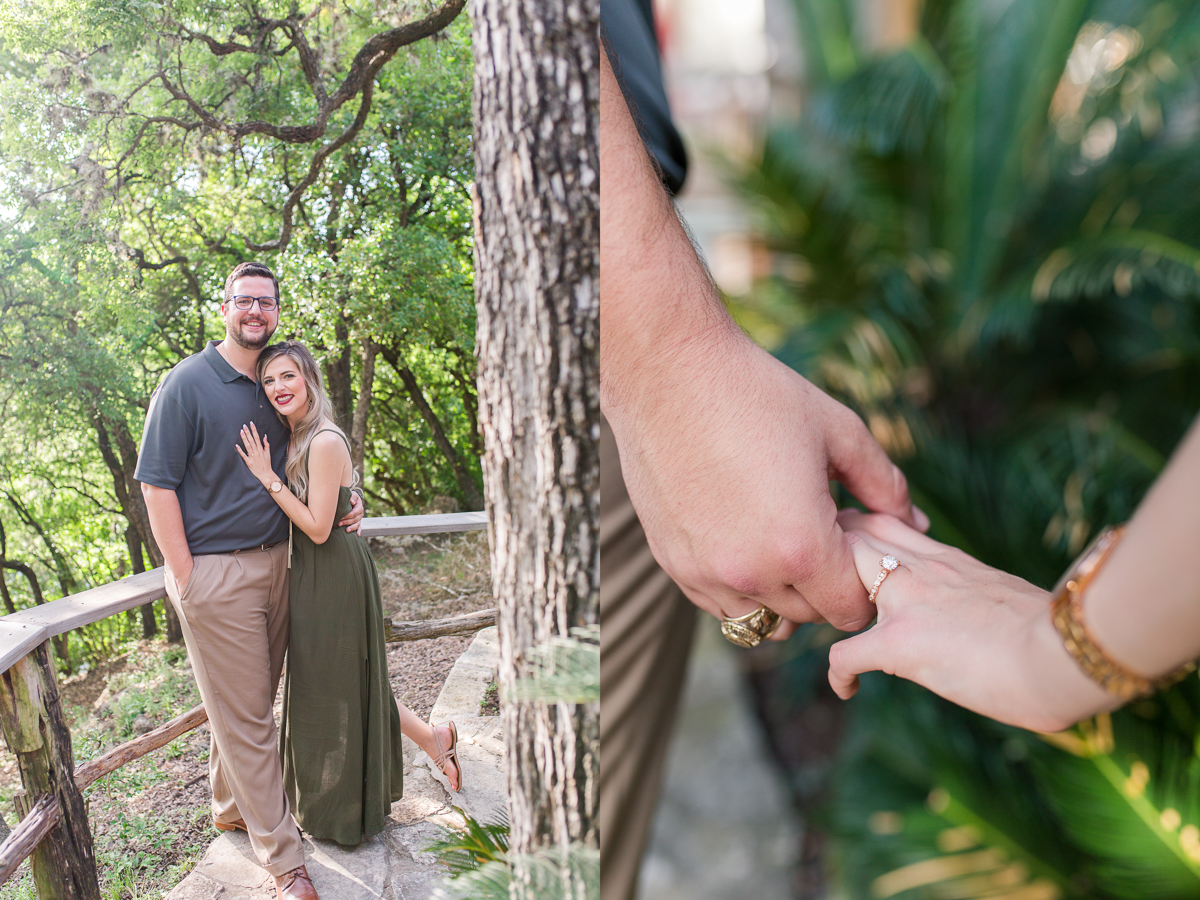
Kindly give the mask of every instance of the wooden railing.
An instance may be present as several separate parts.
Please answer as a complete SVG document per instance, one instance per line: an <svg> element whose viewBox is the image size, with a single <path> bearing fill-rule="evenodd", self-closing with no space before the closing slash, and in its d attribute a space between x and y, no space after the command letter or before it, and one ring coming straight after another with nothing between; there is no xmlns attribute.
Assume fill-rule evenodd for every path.
<svg viewBox="0 0 1200 900"><path fill-rule="evenodd" d="M0 618L0 725L22 777L23 789L13 800L22 819L0 846L0 884L7 880L25 859L29 858L38 900L99 900L100 894L90 831L81 792L95 780L168 743L207 720L203 705L76 768L69 733L62 716L49 641L68 631L165 597L163 570L159 568ZM486 512L363 519L362 533L364 537L462 532L487 528ZM384 622L387 642L470 634L495 623L495 608L456 617L420 622Z"/></svg>

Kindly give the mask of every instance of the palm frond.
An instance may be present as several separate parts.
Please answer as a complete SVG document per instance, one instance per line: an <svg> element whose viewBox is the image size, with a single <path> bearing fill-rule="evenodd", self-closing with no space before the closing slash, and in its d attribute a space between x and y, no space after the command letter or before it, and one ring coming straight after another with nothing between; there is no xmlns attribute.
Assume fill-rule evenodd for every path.
<svg viewBox="0 0 1200 900"><path fill-rule="evenodd" d="M1075 843L1094 857L1088 868L1093 878L1115 897L1155 899L1194 897L1200 892L1200 802L1195 787L1200 767L1195 751L1195 733L1200 704L1200 684L1194 676L1172 690L1113 716L1109 743L1083 742L1076 751L1039 753L1035 765L1047 795L1059 813L1065 829Z"/></svg>
<svg viewBox="0 0 1200 900"><path fill-rule="evenodd" d="M555 637L525 652L525 667L521 676L513 682L501 685L501 702L591 703L598 702L600 697L600 668L599 625L572 628L570 637Z"/></svg>
<svg viewBox="0 0 1200 900"><path fill-rule="evenodd" d="M856 44L848 2L796 0L807 35L814 99L811 116L772 129L757 163L737 176L775 260L771 277L738 302L778 329L777 355L857 410L907 474L912 495L933 521L932 534L994 565L1047 587L1099 527L1129 517L1200 407L1200 6L1185 0L1005 0L925 0L920 43L874 62ZM1200 852L1200 678L1115 715L1102 742L1095 727L1045 740L977 718L909 684L877 674L863 678L826 814L843 890L851 897L1171 898L1199 896ZM808 629L779 679L788 702L802 703L824 678L828 633Z"/></svg>
<svg viewBox="0 0 1200 900"><path fill-rule="evenodd" d="M440 900L506 900L513 896L543 900L598 900L600 884L599 850L579 844L574 844L565 851L549 848L526 854L509 854L502 860L487 862L478 868L445 880L443 886L435 890L434 896ZM519 890L513 883L517 872L524 879Z"/></svg>
<svg viewBox="0 0 1200 900"><path fill-rule="evenodd" d="M859 69L845 81L834 85L815 100L815 124L834 140L847 147L863 147L878 156L888 156L895 152L918 153L928 139L935 114L949 94L950 82L942 62L926 41L920 39L912 45Z"/></svg>
<svg viewBox="0 0 1200 900"><path fill-rule="evenodd" d="M440 825L443 836L428 845L425 851L436 855L441 863L452 873L457 875L480 868L490 863L503 862L508 849L510 828L506 813L501 809L495 822L481 823L457 807L452 807L462 820L462 828Z"/></svg>

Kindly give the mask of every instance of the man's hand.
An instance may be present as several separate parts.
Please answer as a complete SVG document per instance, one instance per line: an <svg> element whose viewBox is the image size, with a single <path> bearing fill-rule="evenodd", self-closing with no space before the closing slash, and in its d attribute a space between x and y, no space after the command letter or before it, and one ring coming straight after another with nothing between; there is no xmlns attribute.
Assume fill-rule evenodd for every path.
<svg viewBox="0 0 1200 900"><path fill-rule="evenodd" d="M839 480L870 509L916 524L903 475L888 459L858 417L752 343L732 322L649 162L605 54L601 52L601 404L617 440L629 494L657 560L697 605L717 616L745 614L764 604L794 622L824 618L841 628L862 628L873 616L827 486L830 478Z"/></svg>
<svg viewBox="0 0 1200 900"><path fill-rule="evenodd" d="M337 524L338 527L345 525L347 532L361 533L361 523L364 516L364 504L362 498L357 490L352 490L351 510Z"/></svg>
<svg viewBox="0 0 1200 900"><path fill-rule="evenodd" d="M177 583L178 589L181 595L190 577L194 564L185 535L180 505L175 491L143 483L141 487L152 532L163 556L165 565Z"/></svg>
<svg viewBox="0 0 1200 900"><path fill-rule="evenodd" d="M870 509L888 512L923 529L928 523L911 506L904 477L870 435L860 418L739 334L727 332L708 344L674 356L650 389L606 411L618 442L627 487L657 561L697 605L716 616L739 616L764 604L794 623L825 619L841 629L855 630L868 624L875 614L855 570L853 555L838 520L828 481L839 480Z"/></svg>

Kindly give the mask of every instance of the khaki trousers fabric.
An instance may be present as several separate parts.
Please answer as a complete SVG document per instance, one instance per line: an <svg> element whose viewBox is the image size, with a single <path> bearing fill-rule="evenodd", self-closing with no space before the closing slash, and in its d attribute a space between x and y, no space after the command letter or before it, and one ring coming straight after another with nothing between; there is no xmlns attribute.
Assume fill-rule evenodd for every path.
<svg viewBox="0 0 1200 900"><path fill-rule="evenodd" d="M300 833L291 815L283 785L277 731L273 708L289 638L287 543L264 550L194 556L194 567L181 596L175 577L167 570L167 593L177 611L198 687L207 712L211 735L210 776L214 820L226 823L244 819L252 846L261 864L271 875L281 875L305 863Z"/></svg>
<svg viewBox="0 0 1200 900"><path fill-rule="evenodd" d="M681 694L695 618L695 608L654 560L624 485L616 444L607 422L601 422L601 711L600 808L601 846L601 900L631 900L635 896L638 877L658 799L664 763Z"/></svg>

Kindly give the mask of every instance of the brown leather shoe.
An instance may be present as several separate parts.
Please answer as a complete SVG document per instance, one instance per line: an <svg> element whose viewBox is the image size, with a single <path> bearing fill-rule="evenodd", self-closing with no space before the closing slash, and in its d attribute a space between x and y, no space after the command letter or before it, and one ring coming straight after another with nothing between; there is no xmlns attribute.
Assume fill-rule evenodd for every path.
<svg viewBox="0 0 1200 900"><path fill-rule="evenodd" d="M274 881L277 900L320 900L304 865L279 876L274 876Z"/></svg>
<svg viewBox="0 0 1200 900"><path fill-rule="evenodd" d="M217 830L226 832L238 830L249 833L243 818L239 819L231 823L221 822L214 819L213 824Z"/></svg>

